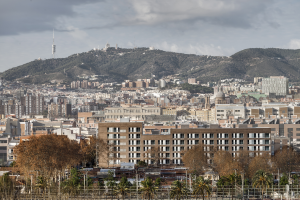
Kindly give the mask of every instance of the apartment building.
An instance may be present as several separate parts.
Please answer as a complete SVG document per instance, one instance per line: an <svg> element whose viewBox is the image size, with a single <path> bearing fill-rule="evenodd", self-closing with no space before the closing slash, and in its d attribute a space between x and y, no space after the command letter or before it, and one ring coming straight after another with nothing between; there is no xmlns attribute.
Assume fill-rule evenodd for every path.
<svg viewBox="0 0 300 200"><path fill-rule="evenodd" d="M0 135L0 166L4 166L7 165L7 153L8 149L9 137L6 135L2 135L4 134Z"/></svg>
<svg viewBox="0 0 300 200"><path fill-rule="evenodd" d="M221 105L216 105L215 108L216 112L215 113L215 118L216 120L223 119L227 119L231 116L233 116L235 118L245 118L245 106L241 104L219 104Z"/></svg>
<svg viewBox="0 0 300 200"><path fill-rule="evenodd" d="M122 118L129 118L139 120L145 119L145 116L150 115L161 115L161 108L159 107L108 107L104 109L105 117L105 119L106 121L115 120Z"/></svg>
<svg viewBox="0 0 300 200"><path fill-rule="evenodd" d="M21 97L21 105L25 106L25 115L38 115L42 114L44 107L44 96L38 95L37 96L33 95L28 95Z"/></svg>
<svg viewBox="0 0 300 200"><path fill-rule="evenodd" d="M158 131L147 131L146 127L143 133L143 123L133 122L121 122L119 123L99 123L98 132L100 138L108 141L108 144L113 144L110 148L112 151L107 154L110 155L105 158L102 157L99 163L100 167L119 166L121 162L137 163L142 160L149 162L148 163L154 164L151 150L159 153L158 164L169 165L175 165L182 164L182 152L191 149L194 145L203 144L204 148L208 157L212 158L214 150L226 150L234 156L241 150L246 149L250 151L252 156L261 153L267 152L272 155L271 128L231 128L221 129L223 128L213 129L185 128L164 127ZM210 158L209 162L213 161Z"/></svg>
<svg viewBox="0 0 300 200"><path fill-rule="evenodd" d="M284 96L288 94L288 87L289 79L283 76L270 76L270 78L262 78L262 93L264 93L268 95L271 93L274 93L279 96Z"/></svg>
<svg viewBox="0 0 300 200"><path fill-rule="evenodd" d="M50 117L66 117L72 114L71 104L65 103L60 103L54 104L56 103L50 103L52 104L48 105L48 113Z"/></svg>
<svg viewBox="0 0 300 200"><path fill-rule="evenodd" d="M177 112L178 112L176 108L177 107L165 107L167 108L162 108L162 115L173 115L177 116Z"/></svg>

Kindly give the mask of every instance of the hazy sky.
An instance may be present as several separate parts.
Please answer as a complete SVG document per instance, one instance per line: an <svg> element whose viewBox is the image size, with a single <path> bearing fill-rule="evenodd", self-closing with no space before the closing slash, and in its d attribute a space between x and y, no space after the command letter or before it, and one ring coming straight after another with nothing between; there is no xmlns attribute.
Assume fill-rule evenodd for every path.
<svg viewBox="0 0 300 200"><path fill-rule="evenodd" d="M0 72L5 70L31 61L38 58L51 58L52 30L55 29L55 43L57 47L56 57L66 57L72 54L88 51L95 47L103 48L107 41L112 46L117 45L124 48L153 46L159 49L170 51L203 55L212 55L229 56L236 52L244 49L257 47L266 48L272 47L279 48L300 49L300 0L295 0L0 0Z"/></svg>

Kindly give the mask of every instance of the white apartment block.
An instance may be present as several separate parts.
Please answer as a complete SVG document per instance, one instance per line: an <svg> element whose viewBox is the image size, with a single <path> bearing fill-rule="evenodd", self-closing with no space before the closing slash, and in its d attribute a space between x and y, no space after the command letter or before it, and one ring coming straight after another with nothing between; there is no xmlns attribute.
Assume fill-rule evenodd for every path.
<svg viewBox="0 0 300 200"><path fill-rule="evenodd" d="M268 95L271 93L274 93L279 96L283 96L288 94L288 87L289 79L283 76L270 76L270 78L263 78L262 81L262 93L264 93Z"/></svg>

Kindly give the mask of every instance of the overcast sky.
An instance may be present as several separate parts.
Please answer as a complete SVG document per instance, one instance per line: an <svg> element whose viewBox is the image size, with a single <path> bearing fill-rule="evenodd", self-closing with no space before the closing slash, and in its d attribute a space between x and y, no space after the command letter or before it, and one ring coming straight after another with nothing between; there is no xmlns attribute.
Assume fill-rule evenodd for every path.
<svg viewBox="0 0 300 200"><path fill-rule="evenodd" d="M26 63L38 58L51 58L52 30L55 29L55 42L57 46L56 57L66 57L72 54L88 51L95 47L103 48L107 42L112 46L116 45L125 48L153 46L158 49L169 51L202 55L210 55L229 56L238 51L248 48L268 48L273 47L277 48L300 49L300 0L294 0L168 0L0 0L0 72Z"/></svg>

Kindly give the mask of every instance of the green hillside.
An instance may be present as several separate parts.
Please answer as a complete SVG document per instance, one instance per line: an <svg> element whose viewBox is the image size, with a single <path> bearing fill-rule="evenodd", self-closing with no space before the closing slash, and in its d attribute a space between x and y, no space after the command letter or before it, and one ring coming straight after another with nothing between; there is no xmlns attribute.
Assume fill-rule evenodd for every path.
<svg viewBox="0 0 300 200"><path fill-rule="evenodd" d="M149 78L153 74L159 77L174 74L178 74L183 78L194 77L202 82L211 81L227 78L243 78L251 81L255 76L261 76L265 77L275 75L281 75L289 77L293 81L300 81L299 71L300 69L300 50L274 49L276 48L264 49L254 48L250 49L246 49L236 53L229 57L213 56L202 56L191 54L185 54L155 50L150 51L148 48L126 49L121 49L110 48L106 51L94 50L87 52L72 55L66 58L40 60L36 60L14 68L9 69L0 75L7 80L21 80L36 83L44 83L53 80L62 80L69 81L76 80L84 74L89 75L100 75L100 80L121 82L126 79Z"/></svg>

